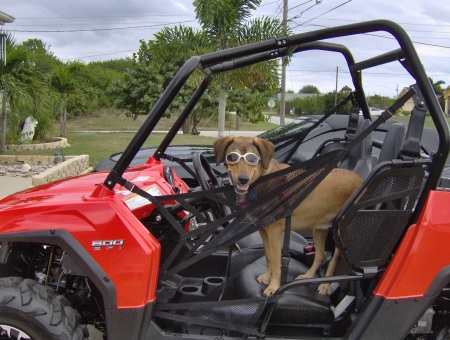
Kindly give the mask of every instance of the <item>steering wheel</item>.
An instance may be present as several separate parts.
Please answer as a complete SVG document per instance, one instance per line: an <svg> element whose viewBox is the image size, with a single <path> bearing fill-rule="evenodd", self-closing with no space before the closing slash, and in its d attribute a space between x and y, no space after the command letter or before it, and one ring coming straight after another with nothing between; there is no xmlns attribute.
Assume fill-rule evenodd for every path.
<svg viewBox="0 0 450 340"><path fill-rule="evenodd" d="M203 154L199 153L195 153L193 156L193 164L197 180L203 190L208 190L214 188L220 187L223 185L221 180L214 174L209 162ZM216 218L220 218L232 212L229 207L218 203L212 200L207 200L210 204L212 210Z"/></svg>
<svg viewBox="0 0 450 340"><path fill-rule="evenodd" d="M197 179L200 185L203 190L207 190L212 188L221 187L221 182L213 172L209 162L203 154L198 152L193 155L193 164Z"/></svg>

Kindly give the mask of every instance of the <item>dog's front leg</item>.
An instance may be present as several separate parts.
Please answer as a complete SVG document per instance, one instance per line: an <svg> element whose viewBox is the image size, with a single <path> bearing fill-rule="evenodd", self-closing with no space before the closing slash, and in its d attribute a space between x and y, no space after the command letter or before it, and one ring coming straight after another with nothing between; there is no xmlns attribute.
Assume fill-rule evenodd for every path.
<svg viewBox="0 0 450 340"><path fill-rule="evenodd" d="M281 240L283 229L283 225L276 222L268 227L266 230L270 249L270 259L268 259L269 270L271 274L270 281L268 287L264 291L264 296L269 296L273 295L280 286L281 276Z"/></svg>
<svg viewBox="0 0 450 340"><path fill-rule="evenodd" d="M259 232L263 242L264 249L266 260L266 272L257 277L257 282L262 283L266 285L269 285L271 277L271 254L270 245L268 237L268 234L265 228L259 230Z"/></svg>

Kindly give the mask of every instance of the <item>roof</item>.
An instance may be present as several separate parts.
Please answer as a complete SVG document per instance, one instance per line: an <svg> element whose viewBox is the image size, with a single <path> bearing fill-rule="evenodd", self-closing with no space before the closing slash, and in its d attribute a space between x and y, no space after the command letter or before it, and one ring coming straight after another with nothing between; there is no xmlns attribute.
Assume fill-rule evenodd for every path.
<svg viewBox="0 0 450 340"><path fill-rule="evenodd" d="M15 19L15 18L5 13L0 11L0 25L4 25L6 23L12 23Z"/></svg>

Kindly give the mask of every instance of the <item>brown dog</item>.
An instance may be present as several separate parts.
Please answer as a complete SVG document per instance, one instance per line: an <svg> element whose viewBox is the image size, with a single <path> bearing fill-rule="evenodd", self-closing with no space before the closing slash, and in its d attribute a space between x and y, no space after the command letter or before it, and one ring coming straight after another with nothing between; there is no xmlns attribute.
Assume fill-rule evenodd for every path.
<svg viewBox="0 0 450 340"><path fill-rule="evenodd" d="M313 229L313 239L315 246L315 259L310 269L304 274L295 279L309 278L313 277L322 263L325 256L325 242L329 227L344 204L361 184L362 180L357 174L351 171L342 169L333 169L302 202L295 210L292 216L292 230L299 230L308 228ZM217 164L224 162L229 174L230 179L237 193L245 193L248 189L250 184L256 181L260 177L288 167L290 165L282 164L272 158L275 146L270 142L257 137L242 137L228 136L217 139L214 144ZM268 285L264 292L266 296L273 295L280 285L281 269L281 240L284 229L284 221L280 220L260 230L264 246L267 265L267 272L257 277L258 282ZM327 269L326 276L333 276L339 254L337 248ZM330 284L321 284L317 290L322 294L330 294Z"/></svg>

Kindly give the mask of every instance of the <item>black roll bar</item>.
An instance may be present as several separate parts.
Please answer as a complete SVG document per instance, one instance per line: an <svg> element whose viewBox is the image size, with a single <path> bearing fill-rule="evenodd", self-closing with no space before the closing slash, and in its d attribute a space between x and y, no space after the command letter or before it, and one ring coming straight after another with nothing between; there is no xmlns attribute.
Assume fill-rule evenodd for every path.
<svg viewBox="0 0 450 340"><path fill-rule="evenodd" d="M357 92L363 95L360 70L373 65L377 65L392 61L394 58L405 57L407 64L407 69L416 80L427 104L439 136L439 144L437 152L434 156L435 169L431 173L428 183L430 189L437 185L450 148L450 140L447 122L415 49L409 37L402 27L393 22L385 20L374 20L365 22L334 27L249 44L190 58L178 72L161 96L136 134L104 182L105 186L111 190L121 177L178 92L196 68L203 70L207 75L222 72L232 68L245 66L249 64L271 59L290 54L297 49L308 48L308 43L316 42L321 40L382 31L389 33L394 36L401 49L372 58L368 61L355 64L352 56L343 49L339 50L346 58ZM368 110L364 98L357 98L364 111ZM176 132L172 128L166 141L171 140ZM330 45L322 45L324 49L331 48ZM196 94L190 99L197 101ZM158 152L163 153L164 149L160 147ZM184 109L184 114L189 113ZM165 148L169 143L164 143ZM334 45L334 49L339 49ZM187 105L192 108L192 104Z"/></svg>

